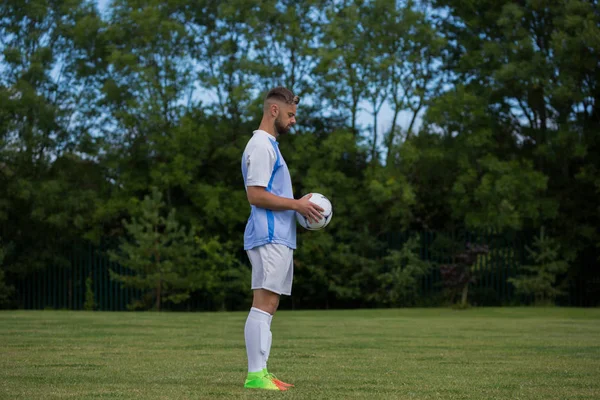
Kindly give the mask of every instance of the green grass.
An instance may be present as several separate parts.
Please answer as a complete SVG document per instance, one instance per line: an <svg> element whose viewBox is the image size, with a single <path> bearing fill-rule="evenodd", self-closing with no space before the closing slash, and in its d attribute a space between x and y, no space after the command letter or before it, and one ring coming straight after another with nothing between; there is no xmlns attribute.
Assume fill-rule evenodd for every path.
<svg viewBox="0 0 600 400"><path fill-rule="evenodd" d="M282 311L272 320L273 343L269 369L285 381L295 383L297 387L287 392L252 391L241 388L246 372L246 359L243 334L246 313L105 313L54 311L18 311L0 312L0 399L110 398L155 399L261 398L308 399L580 399L600 398L600 309L524 308L496 308L459 311L446 309L355 310L351 311Z"/></svg>

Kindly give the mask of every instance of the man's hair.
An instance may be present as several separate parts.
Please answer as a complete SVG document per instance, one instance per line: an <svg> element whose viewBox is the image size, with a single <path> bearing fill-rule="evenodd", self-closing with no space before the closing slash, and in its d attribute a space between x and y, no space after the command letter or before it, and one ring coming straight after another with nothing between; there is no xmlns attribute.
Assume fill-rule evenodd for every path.
<svg viewBox="0 0 600 400"><path fill-rule="evenodd" d="M280 86L272 89L269 91L265 99L265 100L274 99L278 100L286 104L298 104L300 100L299 96L294 95L289 89Z"/></svg>

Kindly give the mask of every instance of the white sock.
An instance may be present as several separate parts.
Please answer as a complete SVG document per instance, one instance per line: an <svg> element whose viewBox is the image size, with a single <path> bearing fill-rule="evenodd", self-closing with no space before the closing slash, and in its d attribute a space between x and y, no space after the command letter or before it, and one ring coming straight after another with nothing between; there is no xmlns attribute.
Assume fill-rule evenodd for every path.
<svg viewBox="0 0 600 400"><path fill-rule="evenodd" d="M269 337L268 344L266 348L264 361L264 365L263 369L267 369L267 362L269 357L272 341L272 333L270 329L272 320L273 319L273 315L269 314L268 326L269 328Z"/></svg>
<svg viewBox="0 0 600 400"><path fill-rule="evenodd" d="M248 361L248 372L258 372L265 369L271 345L271 340L270 323L273 315L252 306L248 316L245 327L245 338Z"/></svg>

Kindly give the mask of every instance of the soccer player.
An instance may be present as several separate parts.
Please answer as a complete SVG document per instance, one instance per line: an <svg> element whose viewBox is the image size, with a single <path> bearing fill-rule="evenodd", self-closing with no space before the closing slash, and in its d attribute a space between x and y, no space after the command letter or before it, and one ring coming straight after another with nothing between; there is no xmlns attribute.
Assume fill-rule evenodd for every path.
<svg viewBox="0 0 600 400"><path fill-rule="evenodd" d="M254 132L245 149L242 158L242 173L251 210L244 234L244 246L252 266L252 278L253 302L245 326L245 339L248 361L248 375L243 387L273 390L286 390L294 385L284 383L268 372L267 363L270 351L272 335L270 329L272 319L278 307L281 295L291 295L293 275L293 252L296 247L296 228L295 211L315 222L321 219L323 208L309 201L310 194L300 199L294 199L290 174L277 142L278 137L287 133L296 122L296 110L300 99L285 87L276 87L267 93L263 107L263 116L259 129Z"/></svg>

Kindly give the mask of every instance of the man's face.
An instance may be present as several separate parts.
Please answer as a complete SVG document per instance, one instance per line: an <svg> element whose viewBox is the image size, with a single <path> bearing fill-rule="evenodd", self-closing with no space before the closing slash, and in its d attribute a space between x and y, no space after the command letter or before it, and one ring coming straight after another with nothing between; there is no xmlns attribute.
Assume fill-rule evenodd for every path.
<svg viewBox="0 0 600 400"><path fill-rule="evenodd" d="M295 116L296 116L297 105L295 104L289 105L283 104L279 106L279 113L275 121L275 127L278 134L285 134L289 132L291 128L296 122Z"/></svg>

